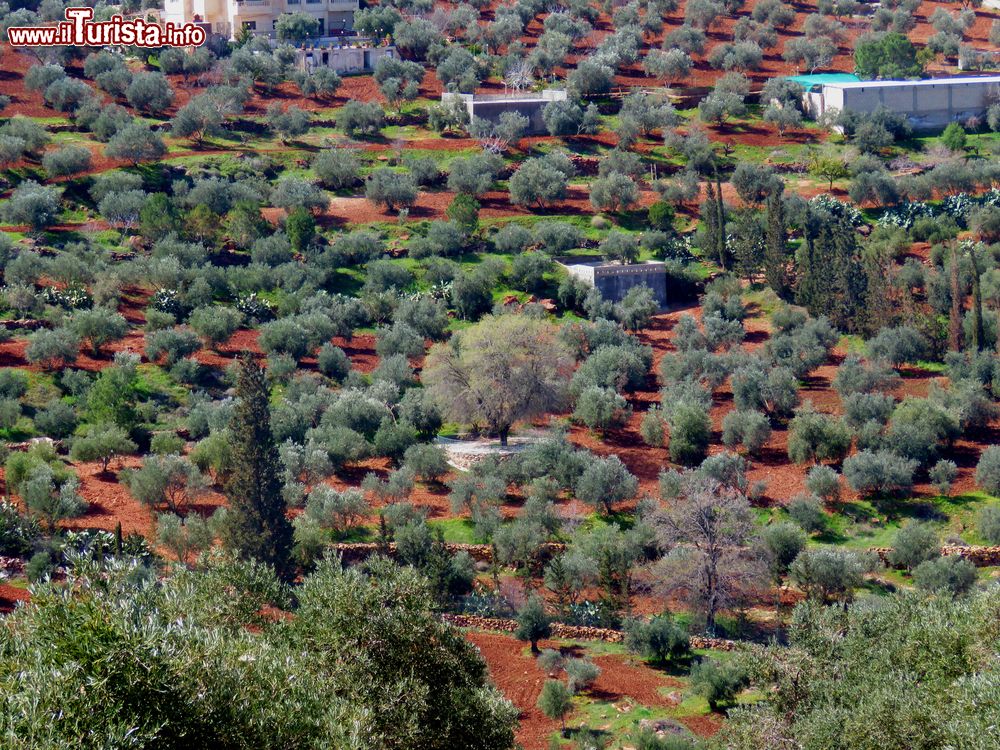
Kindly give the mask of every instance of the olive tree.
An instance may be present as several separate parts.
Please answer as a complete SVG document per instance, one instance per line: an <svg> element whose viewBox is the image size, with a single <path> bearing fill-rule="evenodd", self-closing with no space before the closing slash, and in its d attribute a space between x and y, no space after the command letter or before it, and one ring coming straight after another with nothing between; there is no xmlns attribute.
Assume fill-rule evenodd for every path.
<svg viewBox="0 0 1000 750"><path fill-rule="evenodd" d="M563 401L572 365L572 358L565 344L558 338L556 329L544 321L519 315L502 315L498 317L488 316L478 323L453 335L451 343L433 345L427 357L422 378L444 412L457 422L483 422L505 445L512 426L518 421L558 407Z"/></svg>

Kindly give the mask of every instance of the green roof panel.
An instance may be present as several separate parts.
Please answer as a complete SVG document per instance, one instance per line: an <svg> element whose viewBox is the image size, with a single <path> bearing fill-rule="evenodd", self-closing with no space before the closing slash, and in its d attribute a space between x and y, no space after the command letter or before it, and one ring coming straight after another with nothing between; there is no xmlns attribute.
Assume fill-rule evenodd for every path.
<svg viewBox="0 0 1000 750"><path fill-rule="evenodd" d="M822 74L801 75L788 77L790 80L800 84L808 91L817 86L821 86L825 84L859 82L859 78L853 74L847 73L820 73Z"/></svg>

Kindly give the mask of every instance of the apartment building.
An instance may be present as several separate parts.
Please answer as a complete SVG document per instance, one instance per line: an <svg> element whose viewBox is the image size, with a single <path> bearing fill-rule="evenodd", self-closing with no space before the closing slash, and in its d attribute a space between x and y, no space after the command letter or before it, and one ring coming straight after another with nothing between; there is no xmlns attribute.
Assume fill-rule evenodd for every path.
<svg viewBox="0 0 1000 750"><path fill-rule="evenodd" d="M164 21L179 23L191 22L203 24L207 31L232 38L240 29L246 28L258 34L272 35L278 16L284 13L304 13L317 19L319 23L319 37L351 32L354 12L359 9L359 0L165 0L162 17Z"/></svg>

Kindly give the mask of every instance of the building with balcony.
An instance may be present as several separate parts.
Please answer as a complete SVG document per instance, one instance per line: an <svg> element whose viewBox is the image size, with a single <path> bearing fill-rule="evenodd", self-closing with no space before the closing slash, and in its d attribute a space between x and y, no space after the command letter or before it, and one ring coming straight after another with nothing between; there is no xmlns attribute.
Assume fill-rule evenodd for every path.
<svg viewBox="0 0 1000 750"><path fill-rule="evenodd" d="M304 13L313 17L319 22L319 37L349 34L353 30L353 13L359 9L359 0L165 0L162 17L165 22L182 23L192 22L202 24L208 32L232 38L243 28L258 34L273 35L278 17L285 13Z"/></svg>

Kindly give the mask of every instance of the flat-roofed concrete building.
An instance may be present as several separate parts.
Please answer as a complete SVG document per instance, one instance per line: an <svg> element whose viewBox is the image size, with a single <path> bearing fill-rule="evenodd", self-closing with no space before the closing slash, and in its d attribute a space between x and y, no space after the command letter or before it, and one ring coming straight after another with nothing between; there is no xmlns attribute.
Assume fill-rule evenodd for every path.
<svg viewBox="0 0 1000 750"><path fill-rule="evenodd" d="M395 46L375 46L364 41L352 44L343 44L340 38L329 41L325 40L306 44L298 50L297 67L301 70L308 72L322 67L330 68L339 73L354 73L372 71L380 59L399 57Z"/></svg>
<svg viewBox="0 0 1000 750"><path fill-rule="evenodd" d="M652 291L654 299L661 308L668 306L666 266L663 262L654 261L632 264L624 264L590 256L556 258L557 262L571 275L598 289L606 301L617 302L622 300L631 288L642 285L647 286Z"/></svg>
<svg viewBox="0 0 1000 750"><path fill-rule="evenodd" d="M991 76L942 78L916 80L848 81L825 82L805 89L804 102L807 113L816 118L837 111L847 110L858 113L872 113L881 106L905 116L915 130L933 130L942 128L951 122L962 122L974 116L983 117L991 105L1000 101L1000 75Z"/></svg>
<svg viewBox="0 0 1000 750"><path fill-rule="evenodd" d="M258 34L272 35L277 19L283 13L303 13L313 17L319 22L319 37L352 32L354 12L359 9L359 0L164 0L164 9L161 17L166 22L180 23L193 22L203 24L207 31L232 38L244 27Z"/></svg>
<svg viewBox="0 0 1000 750"><path fill-rule="evenodd" d="M506 94L467 94L447 92L442 94L442 102L457 100L464 103L471 119L477 117L493 123L497 123L504 112L516 112L529 119L527 134L547 133L542 114L544 107L552 101L562 101L568 98L566 89L548 89L538 92L525 92Z"/></svg>

